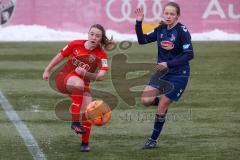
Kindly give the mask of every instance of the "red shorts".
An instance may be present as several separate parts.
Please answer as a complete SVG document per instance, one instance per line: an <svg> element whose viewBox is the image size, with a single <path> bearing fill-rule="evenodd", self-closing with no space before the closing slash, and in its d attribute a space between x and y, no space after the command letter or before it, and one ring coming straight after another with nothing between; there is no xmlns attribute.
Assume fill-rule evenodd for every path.
<svg viewBox="0 0 240 160"><path fill-rule="evenodd" d="M66 87L67 81L71 76L76 76L82 79L79 75L74 72L74 71L69 73L65 73L62 71L61 71L57 74L56 74L55 78L55 82L57 90L61 93L66 94L71 94L67 89ZM88 92L90 93L89 83L88 81L84 81L84 92Z"/></svg>

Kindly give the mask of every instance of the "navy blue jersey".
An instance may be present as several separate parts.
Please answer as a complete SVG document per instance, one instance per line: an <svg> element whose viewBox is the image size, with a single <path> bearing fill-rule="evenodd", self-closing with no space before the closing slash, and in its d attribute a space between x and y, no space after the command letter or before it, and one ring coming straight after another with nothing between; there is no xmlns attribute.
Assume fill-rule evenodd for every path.
<svg viewBox="0 0 240 160"><path fill-rule="evenodd" d="M189 60L193 59L193 48L190 34L185 26L180 23L178 23L171 29L167 29L167 25L161 25L158 27L154 29L154 31L148 34L143 34L142 27L142 22L137 20L135 30L136 28L136 32L138 39L139 44L145 44L157 41L158 53L157 63L163 62L167 62L168 67L169 69L169 73L173 73L180 74L189 75Z"/></svg>

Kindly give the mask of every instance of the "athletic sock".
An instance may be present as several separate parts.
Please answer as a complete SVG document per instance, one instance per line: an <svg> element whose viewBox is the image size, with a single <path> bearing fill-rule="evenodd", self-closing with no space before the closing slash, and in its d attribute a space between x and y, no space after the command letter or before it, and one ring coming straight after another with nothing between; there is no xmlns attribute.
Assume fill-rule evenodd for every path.
<svg viewBox="0 0 240 160"><path fill-rule="evenodd" d="M73 90L73 91L71 95L72 102L71 109L72 118L72 122L79 122L80 118L80 114L82 102L83 100L82 91L80 89L77 89Z"/></svg>
<svg viewBox="0 0 240 160"><path fill-rule="evenodd" d="M83 127L85 128L86 132L85 134L82 134L82 142L84 143L88 143L90 138L91 127L91 123L87 121L83 121L82 124Z"/></svg>
<svg viewBox="0 0 240 160"><path fill-rule="evenodd" d="M157 140L157 139L159 136L162 130L163 126L165 122L165 118L166 114L162 115L160 115L156 114L154 125L154 127L151 137L151 139L156 140Z"/></svg>

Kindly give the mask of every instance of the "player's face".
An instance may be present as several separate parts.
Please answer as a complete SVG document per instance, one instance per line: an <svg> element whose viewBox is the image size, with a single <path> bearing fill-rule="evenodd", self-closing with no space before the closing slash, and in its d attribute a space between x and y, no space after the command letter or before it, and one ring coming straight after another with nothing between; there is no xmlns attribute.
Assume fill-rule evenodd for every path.
<svg viewBox="0 0 240 160"><path fill-rule="evenodd" d="M163 17L165 21L166 24L170 27L172 27L178 19L179 17L179 15L177 15L177 9L175 7L171 6L166 6L163 13Z"/></svg>
<svg viewBox="0 0 240 160"><path fill-rule="evenodd" d="M92 27L89 32L88 35L88 39L90 43L90 44L92 47L96 47L96 46L100 45L102 38L102 31L97 28Z"/></svg>

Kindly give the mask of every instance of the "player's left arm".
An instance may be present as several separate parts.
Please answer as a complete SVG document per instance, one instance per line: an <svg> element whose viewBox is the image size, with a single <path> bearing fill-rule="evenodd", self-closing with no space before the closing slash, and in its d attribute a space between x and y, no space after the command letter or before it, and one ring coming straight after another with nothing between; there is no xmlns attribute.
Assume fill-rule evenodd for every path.
<svg viewBox="0 0 240 160"><path fill-rule="evenodd" d="M184 26L182 26L180 30L181 34L180 32L181 38L180 37L182 44L182 51L183 51L181 56L175 58L167 62L167 66L170 67L174 67L185 64L186 63L195 57L194 56L193 48L191 40L191 36L186 27Z"/></svg>

